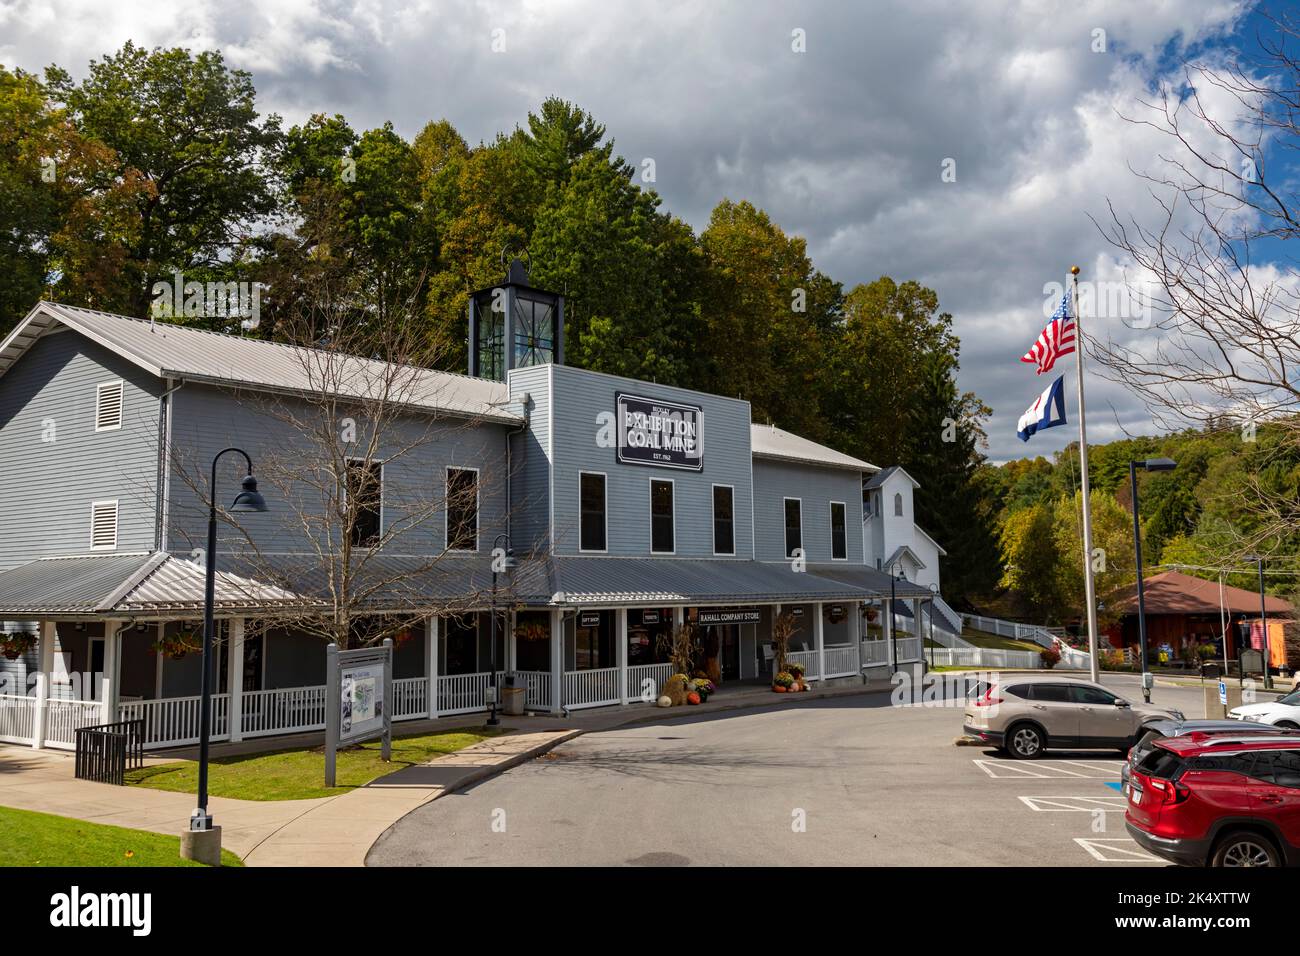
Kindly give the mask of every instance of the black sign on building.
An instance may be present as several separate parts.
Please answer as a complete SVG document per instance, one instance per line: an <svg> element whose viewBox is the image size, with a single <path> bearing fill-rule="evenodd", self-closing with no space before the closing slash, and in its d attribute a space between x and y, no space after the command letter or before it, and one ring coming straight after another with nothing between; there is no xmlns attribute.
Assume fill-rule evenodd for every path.
<svg viewBox="0 0 1300 956"><path fill-rule="evenodd" d="M617 455L619 462L698 471L702 469L702 408L698 406L619 393L616 397L618 426Z"/></svg>

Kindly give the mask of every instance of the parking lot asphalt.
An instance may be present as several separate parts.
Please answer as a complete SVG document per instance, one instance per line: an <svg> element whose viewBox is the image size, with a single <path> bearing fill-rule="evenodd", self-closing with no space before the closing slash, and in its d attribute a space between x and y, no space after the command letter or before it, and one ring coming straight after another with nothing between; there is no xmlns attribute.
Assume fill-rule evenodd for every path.
<svg viewBox="0 0 1300 956"><path fill-rule="evenodd" d="M884 693L767 710L678 718L585 735L536 760L422 807L401 820L374 845L366 861L370 865L703 865L1164 866L1141 850L1124 833L1118 752L1049 753L1043 760L1017 761L985 748L953 746L962 726L962 699L902 705ZM1201 689L1158 686L1152 702L1201 716ZM1140 701L1136 678L1114 675L1103 680L1113 691Z"/></svg>

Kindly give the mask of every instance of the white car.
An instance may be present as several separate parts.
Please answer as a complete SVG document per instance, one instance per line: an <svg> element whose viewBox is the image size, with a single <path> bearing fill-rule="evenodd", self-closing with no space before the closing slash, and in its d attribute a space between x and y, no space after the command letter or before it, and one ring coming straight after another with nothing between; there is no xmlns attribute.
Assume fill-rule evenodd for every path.
<svg viewBox="0 0 1300 956"><path fill-rule="evenodd" d="M1235 719L1273 725L1281 728L1300 729L1300 689L1296 689L1284 696L1269 702L1244 705L1231 710L1227 716Z"/></svg>

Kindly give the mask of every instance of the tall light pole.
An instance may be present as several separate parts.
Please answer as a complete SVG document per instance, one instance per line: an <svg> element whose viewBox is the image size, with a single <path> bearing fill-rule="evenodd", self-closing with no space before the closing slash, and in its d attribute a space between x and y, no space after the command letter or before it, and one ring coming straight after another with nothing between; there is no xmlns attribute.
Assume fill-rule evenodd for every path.
<svg viewBox="0 0 1300 956"><path fill-rule="evenodd" d="M1141 534L1138 492L1136 474L1139 467L1147 471L1171 471L1176 467L1176 463L1167 457L1137 461L1130 460L1129 467L1133 514L1135 552L1136 560L1137 590L1140 654L1142 676L1141 681L1144 700L1150 704L1152 678L1149 669L1149 657L1147 641L1145 614Z"/></svg>
<svg viewBox="0 0 1300 956"><path fill-rule="evenodd" d="M496 536L492 553L492 621L490 647L490 673L489 684L491 689L490 714L487 722L487 726L498 726L500 722L497 713L497 705L498 689L496 680L497 666L496 651L497 645L498 611L497 598L498 572L512 570L515 565L509 534L504 532ZM502 550L501 543L504 539L506 547Z"/></svg>
<svg viewBox="0 0 1300 956"><path fill-rule="evenodd" d="M1261 611L1261 622L1263 646L1263 671L1264 687L1270 690L1273 686L1273 680L1270 671L1270 644L1267 623L1263 564L1264 560L1263 555L1249 555L1246 559L1256 561L1258 573L1258 583Z"/></svg>
<svg viewBox="0 0 1300 956"><path fill-rule="evenodd" d="M218 452L212 462L209 490L210 503L205 561L204 629L203 633L199 745L200 749L197 795L197 808L193 811L190 822L190 831L208 831L212 829L212 818L207 809L208 795L208 770L211 726L212 662L214 634L215 573L217 542L216 534L217 516L216 495L217 465L220 458L228 453L237 453L243 457L247 465L247 473L241 483L242 489L228 509L228 513L260 513L268 510L265 500L258 490L251 459L242 449L231 447Z"/></svg>

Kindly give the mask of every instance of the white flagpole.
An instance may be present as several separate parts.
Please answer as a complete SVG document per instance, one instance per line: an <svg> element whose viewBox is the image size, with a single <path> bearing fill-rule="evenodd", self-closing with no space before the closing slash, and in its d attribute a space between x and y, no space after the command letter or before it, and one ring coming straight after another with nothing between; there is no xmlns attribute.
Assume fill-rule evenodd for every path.
<svg viewBox="0 0 1300 956"><path fill-rule="evenodd" d="M1071 310L1075 323L1078 413L1082 503L1082 524L1086 611L1090 660L1090 677L1094 682L1099 680L1099 659L1096 596L1093 576L1090 489L1088 467L1084 386L1084 338L1078 304L1077 278L1080 268L1074 265L1071 269Z"/></svg>

